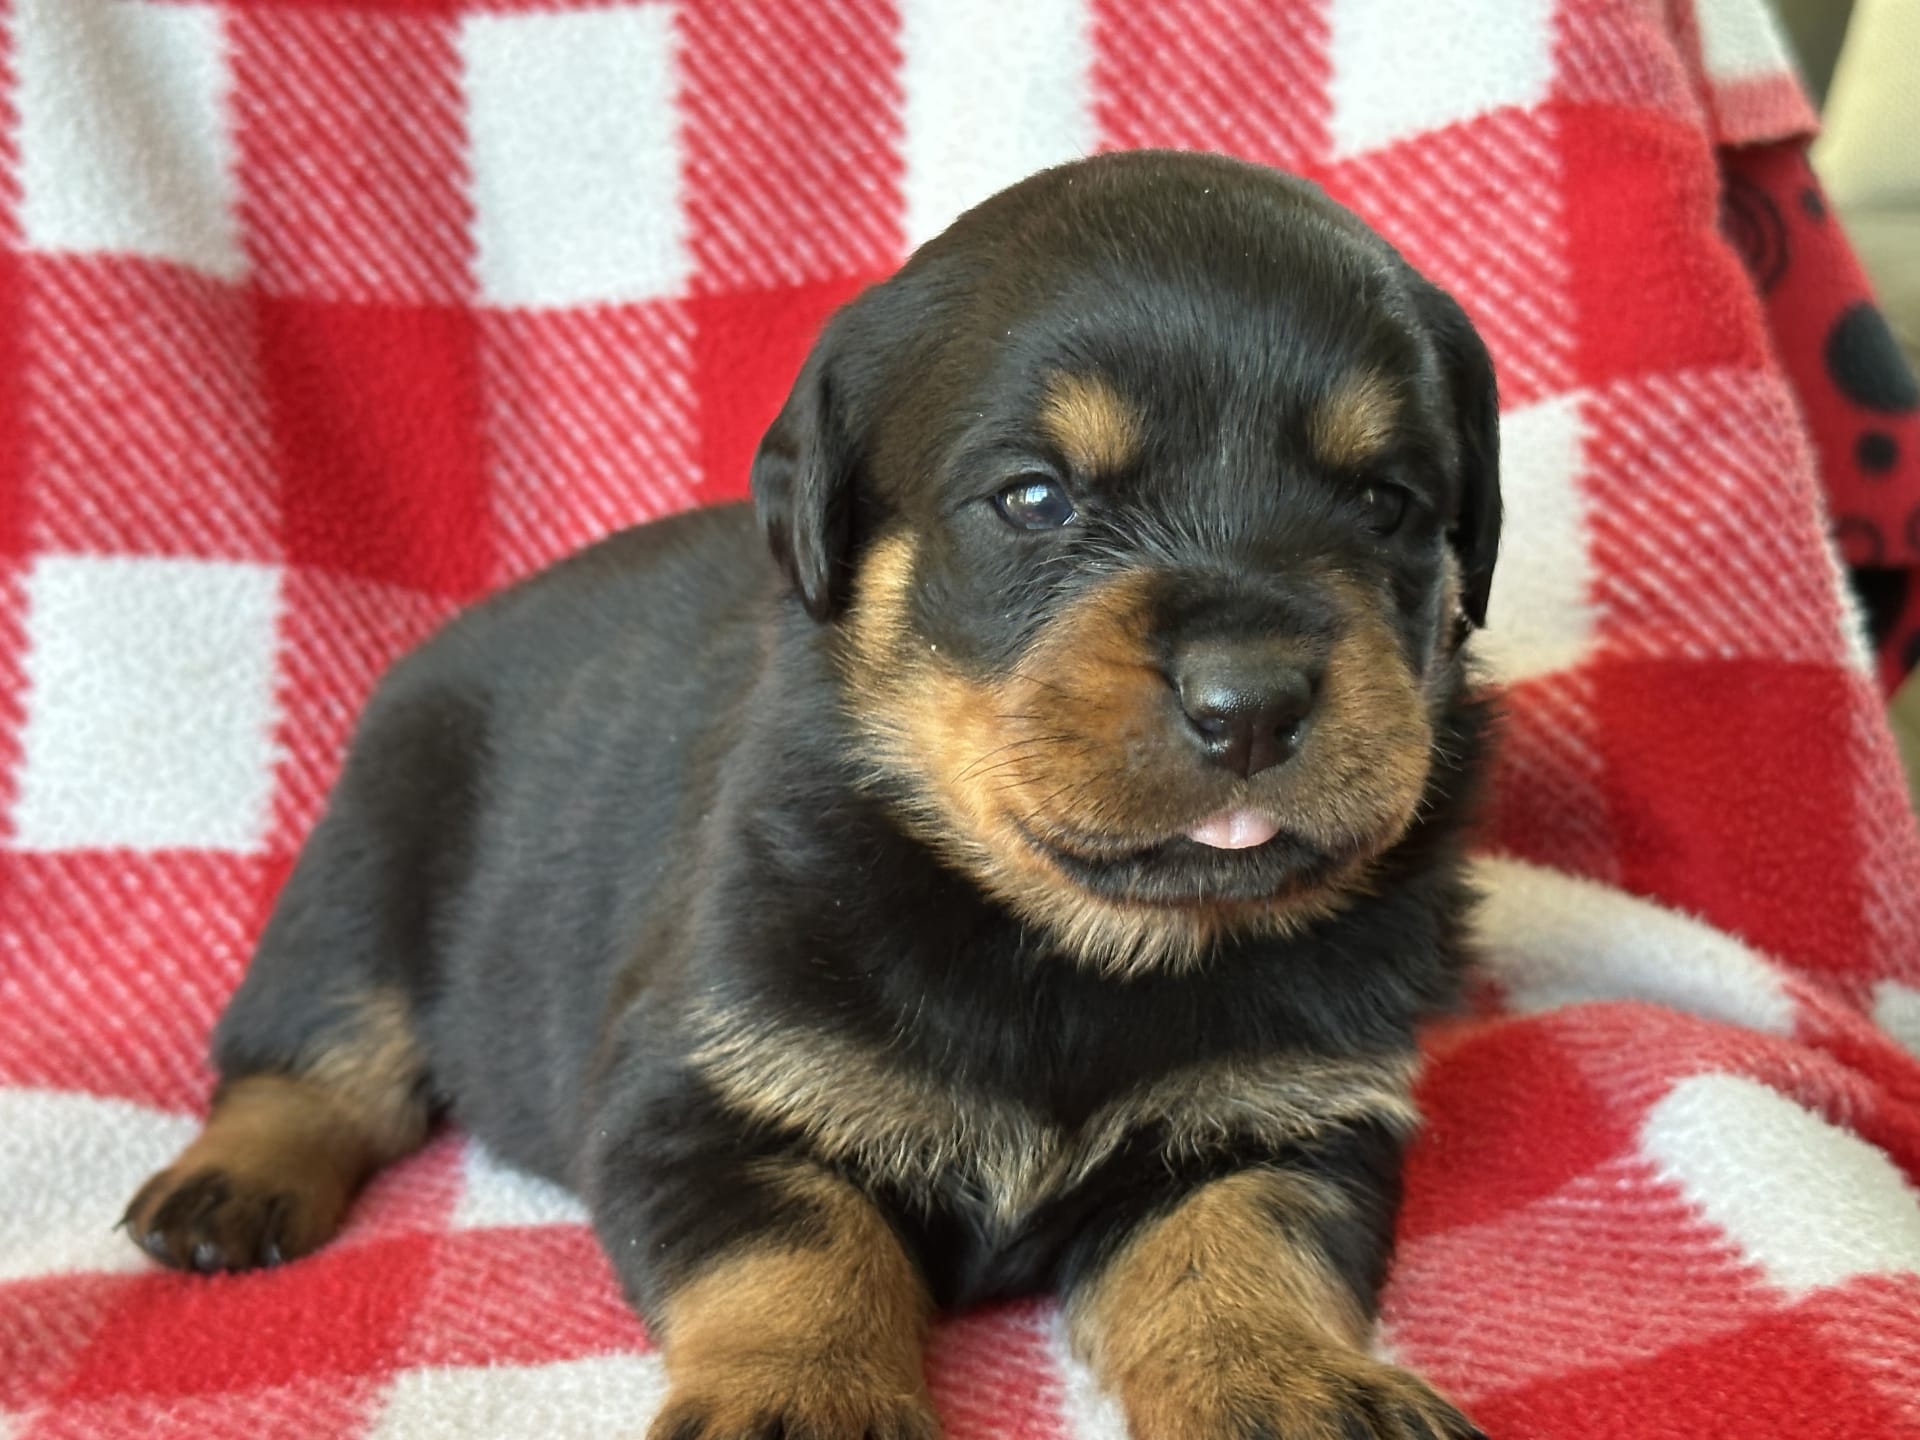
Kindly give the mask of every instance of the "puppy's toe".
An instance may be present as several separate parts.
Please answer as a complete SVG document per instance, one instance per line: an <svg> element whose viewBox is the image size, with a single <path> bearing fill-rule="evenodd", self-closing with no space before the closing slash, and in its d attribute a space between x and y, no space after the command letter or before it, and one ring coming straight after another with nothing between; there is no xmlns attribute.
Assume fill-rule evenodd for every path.
<svg viewBox="0 0 1920 1440"><path fill-rule="evenodd" d="M1122 1394L1134 1440L1487 1440L1471 1421L1416 1374L1376 1361L1355 1349L1304 1343L1273 1355L1248 1354L1213 1365L1170 1367L1131 1377Z"/></svg>
<svg viewBox="0 0 1920 1440"><path fill-rule="evenodd" d="M324 1204L293 1189L219 1168L203 1168L184 1173L164 1171L150 1179L131 1202L122 1223L136 1244L155 1260L172 1267L208 1273L270 1267L308 1253L331 1235L333 1227Z"/></svg>
<svg viewBox="0 0 1920 1440"><path fill-rule="evenodd" d="M739 1383L689 1389L677 1388L649 1431L647 1440L941 1440L938 1421L923 1399L884 1393L854 1391L835 1394L811 1387L786 1394L771 1393L764 1384L743 1376Z"/></svg>
<svg viewBox="0 0 1920 1440"><path fill-rule="evenodd" d="M1323 1435L1338 1435L1343 1440L1487 1440L1480 1430L1427 1383L1409 1371L1356 1356L1314 1368L1315 1372L1283 1385L1267 1402L1273 1407L1254 1427L1253 1434L1266 1440L1302 1440Z"/></svg>

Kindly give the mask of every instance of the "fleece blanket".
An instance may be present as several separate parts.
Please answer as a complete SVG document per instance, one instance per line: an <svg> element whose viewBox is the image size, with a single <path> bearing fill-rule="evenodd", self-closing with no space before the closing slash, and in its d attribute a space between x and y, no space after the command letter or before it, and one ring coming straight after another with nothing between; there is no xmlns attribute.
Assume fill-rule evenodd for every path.
<svg viewBox="0 0 1920 1440"><path fill-rule="evenodd" d="M136 1182L187 1138L210 1091L203 1040L335 771L355 710L382 665L454 607L616 526L742 491L746 458L824 313L970 202L1043 163L1109 146L1220 149L1313 174L1460 297L1488 338L1503 379L1509 533L1484 649L1505 687L1508 735L1478 856L1486 965L1472 1011L1429 1035L1419 1140L1378 1345L1435 1378L1496 1437L1894 1440L1920 1431L1920 854L1793 398L1739 253L1720 233L1717 147L1803 138L1810 120L1759 0L1300 0L649 0L612 4L523 0L3 0L0 43L0 1437L639 1436L663 1393L661 1359L620 1301L572 1198L510 1173L456 1132L377 1181L335 1247L275 1272L210 1280L156 1271L112 1227ZM1054 1309L1039 1300L945 1323L928 1357L951 1440L1120 1440L1120 1421L1063 1349Z"/></svg>

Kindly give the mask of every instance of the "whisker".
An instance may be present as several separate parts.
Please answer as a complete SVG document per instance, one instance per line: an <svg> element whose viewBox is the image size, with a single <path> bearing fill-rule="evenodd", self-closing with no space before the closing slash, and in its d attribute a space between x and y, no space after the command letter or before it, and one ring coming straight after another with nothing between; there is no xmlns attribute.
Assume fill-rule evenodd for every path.
<svg viewBox="0 0 1920 1440"><path fill-rule="evenodd" d="M1023 737L985 751L956 775L955 780L964 780L974 773L978 767L987 761L1011 751L1017 752L1054 743L1063 743L1071 739L1071 735L1049 735ZM1017 754L1013 758L1017 760L1025 757Z"/></svg>
<svg viewBox="0 0 1920 1440"><path fill-rule="evenodd" d="M1071 698L1070 692L1060 685L1026 671L1017 668L1009 672L1009 677L1027 682L1050 690L1057 694Z"/></svg>

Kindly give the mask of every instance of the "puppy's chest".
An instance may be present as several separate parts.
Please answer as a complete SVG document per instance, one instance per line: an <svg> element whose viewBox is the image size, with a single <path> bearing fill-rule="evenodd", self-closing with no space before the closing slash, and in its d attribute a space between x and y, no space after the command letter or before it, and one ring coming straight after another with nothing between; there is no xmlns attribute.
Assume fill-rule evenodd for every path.
<svg viewBox="0 0 1920 1440"><path fill-rule="evenodd" d="M1083 1098L1074 1119L1064 1120L1044 1096L1007 1084L984 1086L915 1057L841 1037L709 1015L693 1058L695 1068L728 1106L744 1118L789 1132L813 1154L925 1209L962 1207L986 1230L1010 1235L1037 1209L1073 1191L1132 1144L1150 1143L1175 1163L1229 1151L1293 1145L1341 1125L1367 1120L1409 1130L1417 1118L1410 1097L1412 1054L1343 1058L1287 1053L1194 1063Z"/></svg>

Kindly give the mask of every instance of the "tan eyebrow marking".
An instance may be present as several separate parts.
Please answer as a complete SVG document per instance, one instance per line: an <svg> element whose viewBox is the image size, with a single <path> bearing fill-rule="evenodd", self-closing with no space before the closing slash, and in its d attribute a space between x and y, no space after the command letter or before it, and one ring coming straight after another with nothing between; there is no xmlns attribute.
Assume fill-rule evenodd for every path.
<svg viewBox="0 0 1920 1440"><path fill-rule="evenodd" d="M1344 468L1359 466L1380 453L1388 445L1400 409L1398 391L1391 379L1378 371L1362 368L1346 374L1317 406L1309 420L1309 439L1318 457L1328 465Z"/></svg>
<svg viewBox="0 0 1920 1440"><path fill-rule="evenodd" d="M1060 374L1050 382L1040 413L1041 423L1075 466L1088 472L1109 472L1129 465L1140 453L1142 434L1141 419L1134 407L1104 380L1093 376Z"/></svg>

